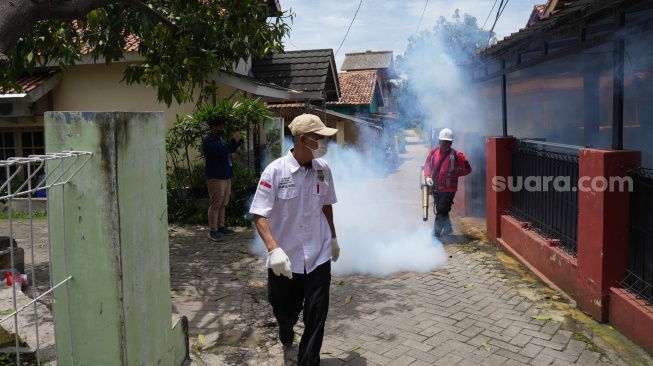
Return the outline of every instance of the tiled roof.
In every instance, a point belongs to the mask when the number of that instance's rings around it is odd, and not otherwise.
[[[525,27],[529,27],[536,23],[544,13],[545,8],[546,4],[535,4],[530,17]]]
[[[17,84],[21,86],[23,90],[20,93],[25,93],[25,94],[29,93],[45,83],[48,80],[53,77],[57,73],[46,71],[36,72],[36,73],[32,75],[24,75],[20,77],[16,81]],[[0,94],[20,94],[19,92],[12,88],[5,93],[1,85],[0,87]]]
[[[340,73],[338,75],[340,81],[341,93],[341,98],[337,101],[326,103],[329,105],[367,105],[371,104],[374,96],[375,89],[377,85],[377,70],[368,70],[366,71],[359,71]]]
[[[532,41],[543,36],[548,31],[568,22],[578,22],[580,18],[593,13],[599,8],[606,8],[612,6],[609,1],[583,0],[568,0],[564,1],[550,0],[544,5],[544,12],[537,21],[531,23],[529,18],[528,27],[515,32],[499,41],[495,44],[479,53],[488,56],[505,52],[516,45],[525,46],[532,46]],[[588,8],[594,8],[592,12]],[[533,12],[537,9],[537,5]]]
[[[382,51],[371,51],[369,50],[365,52],[349,53],[345,53],[345,58],[342,65],[341,70],[348,71],[378,69],[393,69],[393,51],[388,50]]]
[[[332,49],[292,51],[281,54],[271,54],[264,58],[252,60],[252,71],[253,77],[287,88],[299,91],[324,91],[327,101],[337,101],[340,95],[340,88]]]

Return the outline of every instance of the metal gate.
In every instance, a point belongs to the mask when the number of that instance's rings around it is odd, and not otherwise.
[[[627,271],[628,275],[621,285],[634,294],[647,305],[653,306],[653,170],[636,167],[627,169],[627,173],[633,180],[633,189],[630,194],[629,205],[630,212],[629,220],[628,265]]]
[[[559,240],[559,247],[575,257],[577,253],[578,219],[579,212],[578,199],[578,184],[579,172],[578,151],[580,147],[532,140],[520,140],[517,146],[512,147],[512,176],[508,182],[508,187],[512,192],[512,204],[509,214],[519,220],[530,224],[532,228],[545,238]],[[575,153],[563,152],[569,150]]]
[[[55,288],[66,285],[73,276],[68,276],[67,268],[63,268],[65,280],[55,284],[51,282],[52,272],[49,245],[49,238],[37,233],[38,229],[49,232],[50,225],[61,225],[65,223],[40,222],[35,217],[44,215],[35,212],[36,204],[47,200],[47,192],[53,189],[63,189],[92,157],[90,152],[69,151],[60,153],[41,155],[31,155],[27,158],[19,157],[0,160],[0,202],[4,205],[7,216],[0,221],[0,235],[7,247],[0,249],[6,265],[1,274],[3,278],[0,303],[0,332],[11,341],[0,347],[0,364],[21,364],[26,361],[30,365],[41,365],[56,359],[56,350],[54,330],[54,314],[52,310],[52,293]],[[67,319],[56,320],[70,322],[70,311]],[[24,207],[19,212],[17,208],[20,204]]]

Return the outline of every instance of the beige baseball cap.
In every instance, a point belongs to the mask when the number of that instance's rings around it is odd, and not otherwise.
[[[325,136],[331,136],[335,134],[338,130],[333,128],[326,127],[319,117],[312,114],[302,114],[294,119],[288,126],[293,136],[309,133],[314,133]]]

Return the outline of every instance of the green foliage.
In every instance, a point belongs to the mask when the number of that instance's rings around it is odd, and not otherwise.
[[[180,195],[178,190],[174,189],[168,189],[167,196],[168,218],[169,223],[196,224],[205,225],[207,222],[207,211],[197,208],[192,199],[186,199]]]
[[[257,132],[261,123],[266,119],[272,119],[273,114],[260,99],[252,100],[247,98],[241,94],[240,96],[239,94],[240,102],[237,109],[237,123],[234,127],[239,130],[249,130],[250,128]]]
[[[196,169],[193,171],[193,166],[197,164],[198,157],[201,152],[201,141],[203,137],[208,131],[206,123],[190,116],[181,117],[177,114],[175,124],[166,133],[166,147],[168,171],[172,176],[171,180],[169,176],[169,187],[177,188],[190,187],[198,184]]]
[[[396,57],[396,67],[398,72],[402,77],[400,81],[396,83],[394,91],[398,102],[399,112],[404,121],[431,121],[433,116],[423,116],[423,112],[417,103],[425,93],[431,98],[438,98],[438,94],[444,89],[448,88],[454,73],[453,69],[470,66],[475,54],[496,42],[495,34],[480,28],[475,17],[465,14],[461,17],[457,9],[453,14],[452,21],[448,21],[443,17],[439,17],[434,27],[409,37],[406,52]],[[447,76],[440,79],[441,74]],[[454,94],[456,91],[448,90]]]
[[[0,354],[0,365],[2,365],[11,366],[16,365],[16,358],[11,356],[7,354]]]
[[[200,105],[192,116],[177,117],[177,121],[166,137],[166,150],[168,154],[168,213],[170,222],[193,224],[206,224],[206,209],[197,209],[192,199],[208,197],[205,182],[205,166],[201,151],[201,141],[208,131],[207,122],[210,116],[217,115],[225,118],[225,129],[230,136],[233,131],[253,130],[257,132],[261,122],[266,118],[271,118],[271,113],[260,100],[250,100],[240,95],[237,102],[225,99],[218,99],[215,105]],[[259,177],[251,167],[249,159],[251,152],[242,148],[232,155],[234,177],[232,181],[231,195],[226,214],[227,225],[232,226],[248,225],[247,213],[249,209],[249,202],[258,182]]]
[[[199,101],[216,92],[210,80],[211,74],[224,72],[231,73],[239,62],[254,57],[261,57],[271,52],[283,52],[282,38],[289,33],[288,19],[292,22],[293,14],[286,11],[270,15],[266,2],[259,0],[222,0],[204,1],[146,0],[143,7],[127,2],[118,2],[91,10],[83,19],[71,12],[70,19],[42,21],[24,33],[17,43],[5,50],[10,62],[8,69],[0,69],[0,78],[3,89],[20,88],[15,82],[22,73],[32,73],[38,68],[53,64],[62,69],[80,62],[82,54],[87,54],[95,61],[110,63],[124,58],[128,37],[135,36],[139,39],[140,62],[134,62],[127,67],[122,80],[129,84],[135,83],[154,88],[159,101],[171,105],[173,100],[180,104],[194,100],[196,91],[200,90]]]
[[[229,204],[226,209],[226,226],[250,226],[249,208],[259,180],[259,176],[246,166],[246,161],[243,161],[243,157],[239,155],[234,161],[234,177],[232,180],[231,195]]]

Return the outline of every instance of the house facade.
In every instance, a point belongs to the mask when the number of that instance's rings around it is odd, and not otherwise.
[[[380,88],[380,98],[384,103],[377,112],[384,113],[397,113],[396,103],[392,94],[394,85],[391,80],[397,78],[394,66],[394,58],[393,51],[389,50],[376,51],[369,50],[362,52],[346,53],[341,70],[348,72],[371,71],[376,71],[378,84]]]
[[[299,114],[311,111],[321,116],[331,126],[338,128],[341,134],[335,138],[339,144],[356,147],[371,154],[375,154],[385,146],[392,146],[397,151],[397,144],[393,137],[397,123],[396,109],[392,97],[392,85],[390,80],[394,75],[393,51],[368,51],[360,53],[347,53],[341,69],[348,68],[347,72],[335,73],[335,67],[330,69],[333,74],[325,75],[325,82],[332,76],[338,83],[338,98],[327,98],[320,101],[311,100],[271,103],[267,106],[286,121],[286,125]],[[277,77],[286,74],[286,78],[279,78],[275,81],[287,87],[293,86],[293,81],[298,82],[305,79],[307,71],[299,71],[308,67],[285,67],[277,66]],[[254,71],[256,77],[275,82],[269,79],[270,72],[263,73],[255,68],[258,61],[254,60]],[[307,51],[298,51],[291,57],[308,62]],[[317,88],[328,88],[330,83],[313,86]],[[272,57],[278,58],[277,64],[282,62],[282,55]],[[313,70],[318,69],[317,65],[312,67]]]
[[[593,1],[587,0],[565,1],[549,0],[545,5],[535,7],[525,28],[481,52],[475,60],[476,67],[471,72],[484,114],[482,123],[490,132],[485,137],[486,182],[483,187],[466,187],[471,190],[484,188],[487,196],[486,214],[488,237],[545,280],[560,288],[576,302],[578,307],[600,321],[608,322],[647,350],[653,352],[653,269],[653,158],[653,114],[650,89],[653,52],[649,46],[653,32],[653,1]]]
[[[308,98],[299,95],[285,100],[269,101],[268,107],[277,117],[282,118],[286,127],[296,116],[306,113],[312,113],[321,117],[329,127],[337,128],[338,132],[335,136],[335,142],[341,145],[357,145],[362,137],[380,132],[383,126],[365,117],[369,115],[370,106],[374,92],[379,90],[376,84],[375,72],[368,72],[369,76],[363,89],[369,92],[365,96],[367,102],[348,105],[340,104],[342,100],[354,100],[360,96],[351,96],[351,92],[358,92],[351,85],[349,78],[343,78],[341,73],[337,73],[333,51],[329,49],[291,51],[283,54],[270,54],[265,59],[253,60],[252,70],[254,77],[276,85],[315,94],[315,96]],[[351,112],[361,111],[363,115]],[[337,105],[342,108],[332,108]]]

